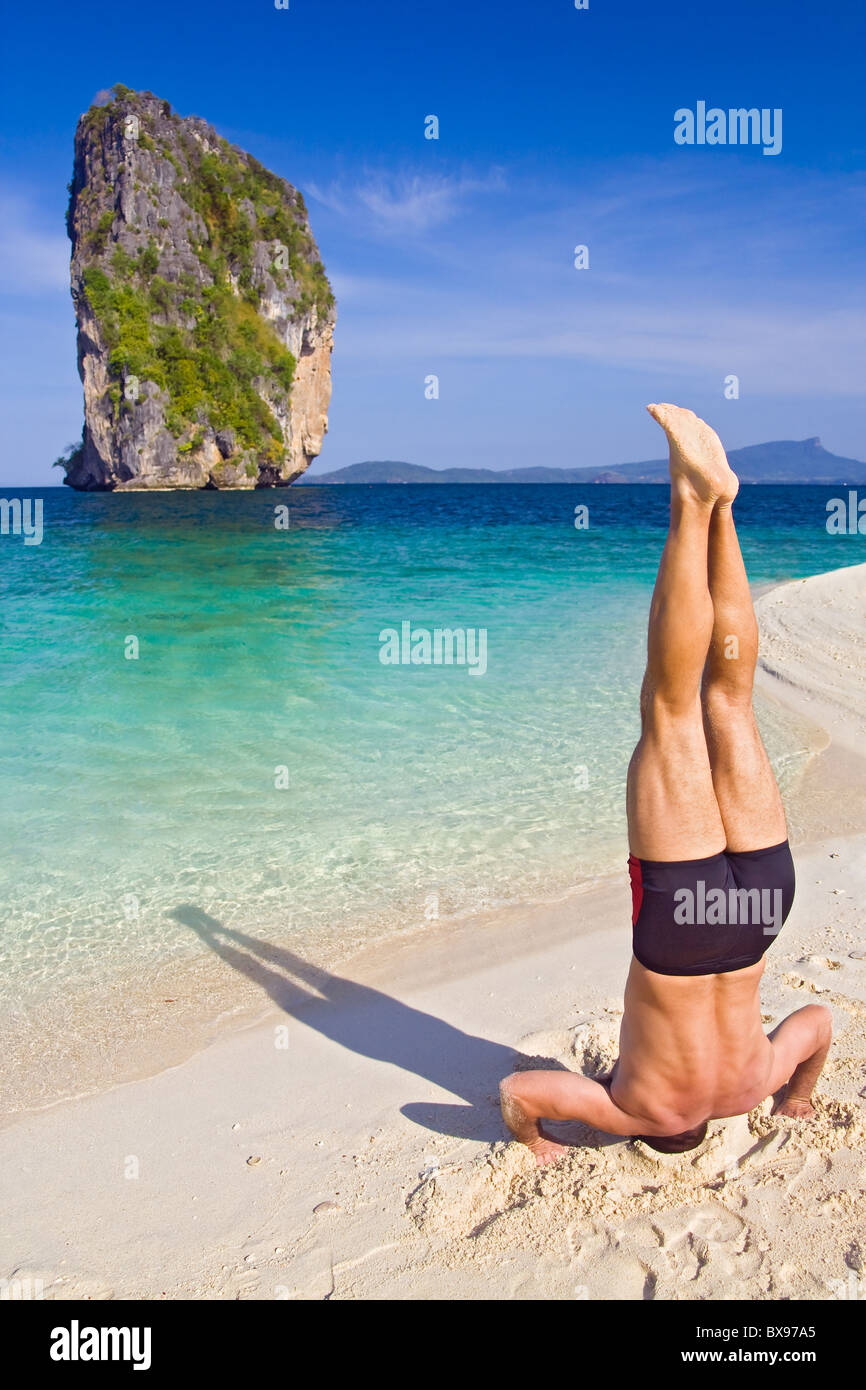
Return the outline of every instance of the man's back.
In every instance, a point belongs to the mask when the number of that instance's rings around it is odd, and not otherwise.
[[[610,1085],[611,1098],[626,1111],[672,1135],[710,1119],[744,1113],[768,1095],[767,1084],[773,1061],[773,1048],[762,1027],[759,992],[764,959],[742,970],[703,976],[679,976],[654,973],[633,958],[626,987],[620,1039],[620,1056]]]

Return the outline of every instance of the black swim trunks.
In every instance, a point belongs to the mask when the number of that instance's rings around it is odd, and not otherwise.
[[[795,875],[788,841],[755,851],[733,853],[727,850],[711,857],[686,861],[650,861],[628,856],[633,900],[633,954],[648,969],[661,974],[685,976],[724,973],[748,967],[760,960],[789,916],[794,897]]]

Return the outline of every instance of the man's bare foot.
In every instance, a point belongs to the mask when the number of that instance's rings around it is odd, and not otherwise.
[[[547,1166],[561,1160],[568,1152],[568,1146],[560,1144],[540,1130],[538,1139],[529,1142],[527,1146],[533,1154],[538,1166]]]
[[[664,430],[669,440],[671,477],[675,484],[686,487],[701,501],[709,505],[718,502],[731,503],[737,494],[739,481],[728,463],[724,449],[715,431],[691,411],[667,403],[647,405],[648,411]]]
[[[797,1097],[791,1097],[783,1100],[779,1105],[775,1106],[772,1113],[794,1118],[807,1119],[815,1118],[816,1113],[809,1100]]]

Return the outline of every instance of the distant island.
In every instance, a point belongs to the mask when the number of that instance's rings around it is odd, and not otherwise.
[[[356,463],[335,471],[301,478],[298,485],[447,484],[601,484],[662,483],[668,481],[668,467],[666,458],[641,462],[628,463],[605,469],[595,467],[565,468],[535,466],[501,470],[464,468],[437,469],[398,461],[371,461]],[[744,483],[763,484],[866,484],[866,462],[835,455],[824,449],[818,436],[800,441],[776,441],[753,445],[729,452],[730,463]]]
[[[67,225],[72,244],[71,283],[78,333],[78,366],[84,389],[84,427],[81,441],[58,460],[68,485],[81,490],[135,490],[177,488],[244,488],[285,486],[305,470],[321,448],[331,390],[330,361],[336,313],[334,299],[313,237],[303,197],[292,185],[222,137],[201,118],[178,116],[164,99],[117,84],[106,101],[93,105],[78,121]]]

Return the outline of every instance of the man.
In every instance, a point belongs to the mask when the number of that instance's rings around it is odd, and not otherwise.
[[[804,1118],[814,1115],[810,1100],[831,1040],[831,1015],[821,1005],[808,1005],[788,1017],[767,1037],[762,1030],[759,994],[765,952],[790,911],[795,882],[781,798],[755,723],[751,698],[759,635],[731,509],[739,486],[716,433],[692,412],[665,403],[647,408],[669,437],[671,484],[670,525],[650,608],[647,667],[641,694],[642,731],[628,771],[627,802],[633,906],[633,955],[626,987],[618,1060],[609,1076],[595,1080],[566,1071],[526,1071],[509,1075],[500,1085],[504,1122],[532,1150],[539,1165],[556,1161],[567,1150],[543,1132],[539,1120],[576,1120],[610,1134],[639,1137],[661,1152],[682,1152],[703,1142],[708,1120],[745,1113],[788,1083],[778,1113]]]

